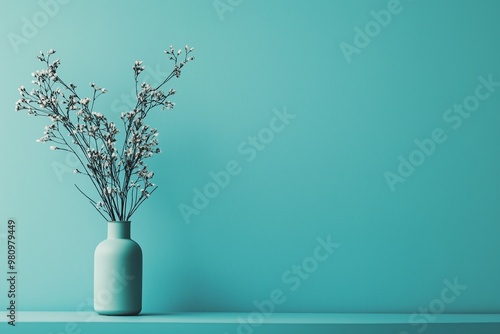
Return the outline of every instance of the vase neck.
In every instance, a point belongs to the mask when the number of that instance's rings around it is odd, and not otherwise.
[[[130,221],[114,221],[112,222],[108,222],[108,236],[107,234],[108,239],[130,239]]]

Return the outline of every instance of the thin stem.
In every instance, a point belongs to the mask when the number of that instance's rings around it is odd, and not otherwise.
[[[104,219],[107,219],[97,207],[97,203],[88,196],[75,184],[75,186],[79,191],[79,192],[85,196],[96,209],[99,213]]]

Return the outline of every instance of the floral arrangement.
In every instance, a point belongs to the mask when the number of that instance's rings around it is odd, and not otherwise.
[[[93,91],[91,97],[80,97],[76,91],[76,86],[72,83],[67,84],[56,72],[61,63],[59,59],[52,61],[51,56],[56,53],[52,49],[45,54],[41,52],[37,57],[47,68],[32,73],[35,89],[28,91],[23,85],[19,89],[21,98],[17,101],[15,111],[27,110],[28,115],[48,117],[52,123],[46,126],[44,134],[37,142],[51,142],[50,150],[69,151],[76,156],[81,165],[81,169],[75,169],[74,173],[88,176],[100,199],[94,200],[75,185],[105,219],[109,221],[128,221],[138,208],[158,187],[151,181],[155,174],[149,170],[145,160],[160,152],[158,145],[158,131],[143,122],[151,109],[158,107],[162,109],[172,109],[175,104],[168,99],[177,92],[173,88],[165,92],[160,89],[174,77],[179,78],[183,67],[195,58],[191,55],[194,49],[186,45],[184,50],[175,51],[172,46],[164,52],[174,64],[171,72],[156,88],[145,82],[139,83],[139,75],[145,68],[140,61],[136,61],[133,66],[137,102],[133,110],[122,113],[120,117],[123,123],[123,133],[115,123],[109,120],[101,113],[94,111],[95,100],[108,91],[92,82],[90,85]]]

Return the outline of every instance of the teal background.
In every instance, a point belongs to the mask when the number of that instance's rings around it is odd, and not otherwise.
[[[170,83],[178,92],[174,111],[154,111],[147,122],[159,129],[162,153],[149,162],[159,188],[132,218],[132,235],[144,251],[144,312],[221,311],[255,311],[254,302],[268,299],[275,288],[284,291],[287,300],[275,308],[280,312],[416,312],[440,296],[445,278],[468,286],[454,302],[446,305],[445,312],[500,312],[500,204],[500,130],[500,89],[494,93],[455,131],[442,118],[444,111],[474,93],[480,75],[500,81],[499,1],[401,0],[402,11],[348,63],[338,45],[343,42],[353,44],[354,30],[372,20],[371,10],[387,9],[387,1],[236,1],[221,21],[211,0],[155,1],[69,1],[16,52],[8,38],[9,33],[21,34],[24,16],[30,20],[43,8],[38,1],[1,1],[0,24],[0,148],[2,153],[0,169],[1,271],[5,272],[5,232],[8,217],[17,219],[18,271],[18,305],[20,310],[88,310],[93,293],[93,253],[97,244],[106,237],[106,224],[73,186],[87,180],[70,172],[74,167],[64,153],[49,151],[49,144],[35,144],[48,121],[13,112],[20,84],[30,87],[31,72],[41,67],[35,57],[40,50],[56,49],[61,62],[60,75],[78,85],[82,96],[92,81],[110,91],[99,100],[97,109],[113,118],[127,107],[117,101],[133,90],[133,61],[142,59],[146,67],[166,71],[170,68],[163,51],[171,44],[181,48],[187,43],[195,47],[196,60],[186,67],[180,79]],[[407,158],[416,147],[414,140],[428,138],[435,128],[442,128],[449,138],[392,193],[385,179],[385,171],[397,172],[399,155]],[[202,189],[210,180],[209,172],[222,170],[231,159],[239,162],[243,170],[186,225],[178,206],[193,202],[193,188]],[[240,144],[269,125],[275,108],[297,116],[250,163],[237,151]],[[293,291],[281,276],[313,254],[317,238],[330,236],[340,247]],[[65,168],[56,173],[53,166]],[[2,281],[0,291],[8,289]]]

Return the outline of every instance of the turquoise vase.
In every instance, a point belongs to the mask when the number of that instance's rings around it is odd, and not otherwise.
[[[140,313],[142,308],[142,251],[139,245],[130,238],[130,227],[131,223],[128,221],[113,221],[108,223],[108,231],[107,239],[101,242],[96,248],[94,256],[94,309],[98,314],[105,315],[136,315]]]

